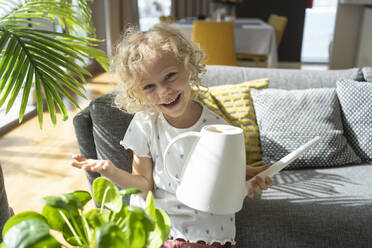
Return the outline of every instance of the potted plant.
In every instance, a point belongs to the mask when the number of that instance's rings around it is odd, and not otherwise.
[[[44,98],[48,108],[52,122],[56,124],[56,105],[61,112],[65,121],[68,117],[68,112],[61,98],[65,96],[75,107],[80,107],[72,95],[75,94],[84,97],[84,87],[81,82],[85,81],[84,76],[91,74],[83,68],[87,64],[87,59],[92,58],[101,64],[104,69],[108,69],[108,60],[104,52],[94,47],[100,41],[94,38],[95,30],[91,18],[91,12],[88,5],[91,0],[0,0],[0,107],[6,106],[6,114],[11,109],[18,96],[22,93],[22,98],[19,113],[19,121],[22,121],[32,86],[35,88],[36,96],[38,119],[41,128],[43,121]],[[45,30],[45,27],[51,24],[61,28],[61,32]]]
[[[168,237],[170,229],[170,220],[167,214],[162,210],[155,208],[151,190],[147,196],[145,209],[132,206],[123,203],[122,197],[141,192],[136,189],[119,190],[109,179],[101,177],[94,180],[92,189],[94,198],[100,207],[84,212],[83,207],[92,198],[89,192],[83,191],[75,191],[59,196],[48,196],[43,198],[44,206],[41,214],[33,211],[22,212],[10,218],[4,226],[3,235],[3,242],[0,247],[4,248],[29,247],[64,247],[49,232],[50,229],[56,230],[62,234],[66,242],[73,246],[96,248],[107,248],[124,247],[137,248],[147,247],[151,248],[160,247]]]

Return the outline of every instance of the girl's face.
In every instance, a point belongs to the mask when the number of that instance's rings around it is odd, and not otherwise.
[[[175,56],[167,53],[163,53],[151,57],[144,63],[144,75],[141,83],[140,88],[147,102],[154,110],[162,112],[167,120],[171,122],[180,118],[186,117],[186,115],[190,109],[190,102],[191,88],[189,84],[189,76],[185,69],[183,64],[179,63]]]

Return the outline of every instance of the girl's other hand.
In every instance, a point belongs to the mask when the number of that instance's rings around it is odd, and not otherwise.
[[[75,154],[71,157],[75,160],[71,162],[72,166],[77,168],[87,170],[85,171],[97,172],[104,176],[109,177],[115,173],[115,168],[116,168],[111,161],[107,160],[103,160],[87,159],[80,155],[76,154]]]
[[[258,167],[253,167],[247,166],[246,169],[246,180],[253,178],[251,177],[255,177],[253,181],[251,183],[251,187],[249,188],[248,195],[249,198],[253,198],[254,194],[261,195],[263,190],[267,190],[269,187],[273,185],[273,181],[271,177],[266,177],[265,180],[259,176],[255,176],[270,167],[269,165],[266,165]]]

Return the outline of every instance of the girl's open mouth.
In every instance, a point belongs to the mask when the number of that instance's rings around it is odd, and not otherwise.
[[[163,106],[167,108],[171,108],[176,105],[178,105],[176,104],[180,101],[181,95],[181,93],[179,93],[175,99],[171,102],[166,104],[160,104]]]

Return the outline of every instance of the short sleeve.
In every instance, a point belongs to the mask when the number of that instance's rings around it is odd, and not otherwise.
[[[129,149],[133,151],[137,156],[142,157],[146,157],[151,158],[151,155],[149,145],[149,140],[151,136],[151,124],[150,120],[145,118],[144,114],[140,113],[136,113],[133,118],[128,127],[123,139],[120,143],[125,149]]]

